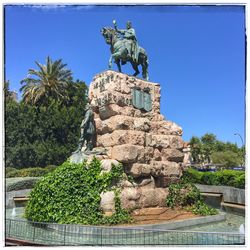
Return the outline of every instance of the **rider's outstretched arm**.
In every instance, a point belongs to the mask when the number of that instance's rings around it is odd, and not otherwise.
[[[127,30],[121,29],[117,29],[116,27],[116,31],[121,34],[124,35],[126,31]]]

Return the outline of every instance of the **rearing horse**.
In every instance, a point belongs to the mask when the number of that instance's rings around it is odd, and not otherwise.
[[[102,28],[101,32],[105,39],[107,44],[111,45],[110,49],[111,51],[111,56],[109,60],[109,69],[111,69],[112,65],[112,59],[116,63],[118,68],[119,72],[121,72],[121,64],[123,65],[127,63],[125,62],[130,62],[132,66],[135,71],[134,76],[137,76],[140,72],[138,69],[138,65],[142,65],[142,75],[143,79],[147,80],[149,79],[148,74],[148,57],[145,50],[141,47],[138,47],[138,62],[135,62],[131,56],[130,56],[125,44],[126,41],[121,39],[119,35],[116,31],[116,30],[110,27],[105,27],[103,28]]]

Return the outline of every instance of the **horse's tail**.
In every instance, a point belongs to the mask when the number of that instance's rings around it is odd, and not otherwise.
[[[148,69],[149,61],[148,56],[145,50],[146,49],[140,48],[142,55],[142,63],[141,61],[142,69],[142,74],[144,79],[146,80],[150,79],[148,77]]]
[[[144,57],[143,63],[146,67],[147,66],[149,65],[149,61],[148,56],[145,49],[141,47],[140,48],[140,52],[141,52],[143,57]]]
[[[148,68],[149,62],[148,55],[147,54],[145,50],[145,52],[146,58],[145,63],[147,66]]]
[[[148,73],[148,69],[149,61],[147,53],[146,56],[146,60],[145,64],[146,64],[145,68],[145,72],[144,77],[146,80],[149,80]]]

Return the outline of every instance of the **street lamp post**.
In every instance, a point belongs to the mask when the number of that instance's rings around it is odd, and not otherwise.
[[[244,165],[244,161],[245,157],[244,148],[243,149],[244,144],[242,136],[238,133],[234,133],[234,135],[238,135],[240,138],[242,143],[243,157],[243,164],[241,165]]]
[[[234,135],[238,135],[240,137],[242,144],[242,148],[244,144],[242,136],[238,133],[234,133]]]

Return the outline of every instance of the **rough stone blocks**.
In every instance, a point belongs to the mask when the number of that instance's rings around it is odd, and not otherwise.
[[[126,180],[119,184],[122,189],[121,196],[122,205],[126,208],[137,208],[155,206],[164,206],[167,193],[167,187],[172,183],[178,182],[182,174],[182,164],[184,157],[183,151],[184,145],[182,138],[182,128],[173,122],[165,119],[160,112],[160,85],[156,83],[150,82],[120,73],[109,70],[95,76],[89,88],[89,98],[94,112],[97,135],[97,147],[106,148],[109,160],[105,159],[102,161],[103,171],[110,171],[111,167],[111,162],[117,161],[122,163],[127,174],[134,178],[134,184]],[[112,202],[113,193],[107,193],[102,195],[102,205],[107,213],[113,211],[114,205]],[[150,102],[151,109],[146,110],[145,106],[141,107],[134,101],[136,90],[140,91],[141,99],[145,94]]]

